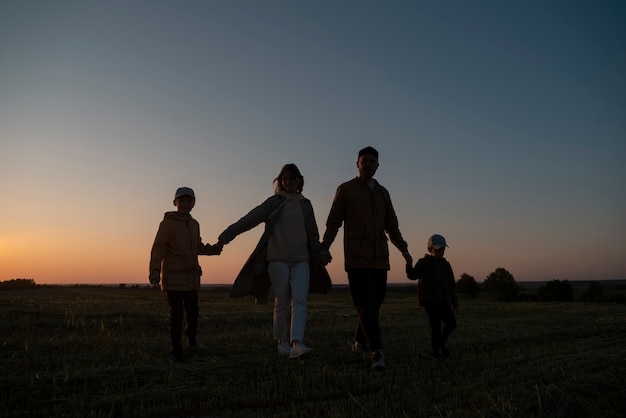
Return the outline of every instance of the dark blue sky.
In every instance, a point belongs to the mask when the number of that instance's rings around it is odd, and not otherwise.
[[[120,2],[44,1],[3,1],[0,6],[0,194],[17,203],[0,206],[0,280],[32,276],[39,282],[142,282],[146,276],[146,258],[158,223],[178,185],[192,186],[199,198],[193,214],[201,222],[204,241],[211,242],[228,225],[272,193],[271,182],[285,162],[297,163],[306,178],[304,194],[313,201],[321,234],[336,186],[356,175],[356,151],[369,144],[381,151],[377,179],[390,190],[403,232],[415,259],[423,254],[429,234],[443,233],[451,244],[447,255],[457,274],[468,273],[481,281],[497,267],[507,268],[517,280],[626,279],[626,134],[626,3],[619,1],[442,2],[438,1],[328,1],[303,2],[271,1],[128,1]],[[206,282],[230,282],[253,247],[260,230],[238,238],[219,258],[203,259]],[[330,267],[336,282],[344,282],[341,241],[331,248],[336,260]],[[404,281],[402,257],[394,251],[390,280]],[[68,254],[79,255],[83,263],[68,263]],[[106,260],[93,254],[111,254]]]

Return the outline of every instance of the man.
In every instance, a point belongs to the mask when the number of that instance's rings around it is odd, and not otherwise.
[[[327,221],[322,243],[322,261],[327,264],[332,258],[328,251],[336,236],[340,227],[344,224],[344,239],[345,269],[347,273],[353,302],[357,312],[358,320],[353,352],[370,352],[372,357],[372,370],[384,370],[386,366],[379,324],[379,310],[385,298],[387,279],[387,272],[390,268],[387,234],[393,244],[402,252],[407,264],[412,265],[412,258],[408,251],[408,245],[404,240],[399,229],[398,222],[388,191],[373,178],[378,168],[378,153],[373,147],[367,147],[359,151],[357,165],[360,176],[340,185],[337,189]]]

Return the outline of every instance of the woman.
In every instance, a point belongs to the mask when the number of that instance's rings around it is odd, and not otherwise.
[[[273,182],[275,194],[267,199],[238,221],[227,228],[219,237],[216,245],[220,248],[234,239],[238,235],[253,228],[262,222],[266,224],[265,231],[253,253],[245,264],[235,281],[231,293],[231,298],[250,294],[262,300],[267,298],[270,282],[275,296],[273,324],[278,353],[287,355],[291,358],[297,358],[312,351],[303,341],[307,314],[307,300],[309,291],[319,291],[326,293],[330,286],[330,278],[324,267],[319,264],[320,249],[319,234],[311,202],[301,194],[303,187],[303,177],[295,164],[285,164]],[[289,308],[291,304],[291,320],[289,328]]]

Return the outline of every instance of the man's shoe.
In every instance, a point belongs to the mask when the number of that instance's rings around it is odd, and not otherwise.
[[[366,349],[366,345],[363,344],[358,342],[359,341],[355,341],[351,348],[352,353],[359,354],[369,354],[368,350]]]
[[[278,344],[277,349],[278,354],[285,355],[289,355],[291,350],[291,346],[288,342],[284,341],[283,341]]]
[[[184,351],[184,355],[185,357],[189,356],[193,356],[199,353],[201,353],[207,350],[206,346],[202,345],[204,344],[198,344],[196,341],[196,344],[189,344],[189,346]]]
[[[372,356],[372,360],[371,369],[375,371],[382,371],[386,369],[386,365],[384,356],[382,352],[382,350],[378,350],[374,352]]]
[[[191,357],[195,355],[197,353],[198,349],[198,345],[189,345],[185,353],[185,355]]]
[[[312,350],[311,348],[307,347],[304,343],[300,342],[296,342],[292,347],[289,354],[289,358],[292,359],[299,358],[311,352]]]

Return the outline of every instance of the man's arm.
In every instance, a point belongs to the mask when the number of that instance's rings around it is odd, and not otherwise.
[[[336,237],[339,229],[342,226],[345,215],[344,201],[342,197],[341,187],[338,187],[336,191],[326,223],[326,229],[322,239],[321,246],[320,260],[323,265],[330,263],[332,259],[329,249]]]
[[[404,240],[399,228],[399,224],[390,196],[387,194],[388,201],[385,219],[385,229],[393,245],[400,250],[408,266],[413,264],[413,260],[408,250],[408,243]]]
[[[342,196],[341,188],[339,187],[336,191],[326,223],[326,229],[322,241],[321,246],[323,250],[328,250],[334,241],[339,229],[343,224],[345,213],[344,200]]]

